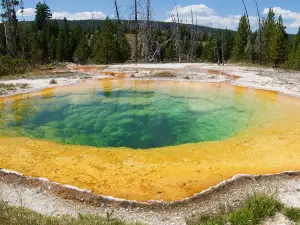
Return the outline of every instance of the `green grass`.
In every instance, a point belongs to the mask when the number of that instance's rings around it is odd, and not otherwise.
[[[273,216],[278,212],[282,210],[283,206],[280,202],[273,197],[259,196],[254,196],[248,200],[245,207],[241,209],[236,210],[232,213],[229,215],[228,220],[232,225],[253,225],[258,224],[265,219]]]
[[[79,214],[77,219],[68,216],[56,217],[44,216],[38,213],[34,212],[22,207],[11,207],[6,203],[0,200],[0,225],[134,225],[132,224],[139,225],[136,223],[127,223],[123,221],[113,218],[108,214],[106,218],[98,216],[88,215]]]
[[[195,219],[187,219],[187,225],[223,225],[227,224],[236,225],[257,225],[266,219],[273,216],[277,213],[282,211],[283,207],[283,204],[273,197],[270,197],[262,195],[257,195],[250,198],[246,203],[243,208],[237,209],[232,212],[227,214],[223,214],[215,216],[201,216]]]
[[[219,217],[217,216],[211,216],[213,217],[207,216],[202,216],[196,224],[207,225],[224,225],[226,224],[226,220],[220,216]],[[187,222],[188,224],[190,223],[188,222]]]
[[[284,215],[291,220],[295,222],[300,222],[300,209],[298,208],[285,208],[284,211]]]

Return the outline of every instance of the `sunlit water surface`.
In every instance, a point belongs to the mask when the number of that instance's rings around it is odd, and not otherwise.
[[[112,81],[107,81],[101,84],[89,85],[82,85],[80,89],[67,89],[44,96],[37,95],[11,102],[2,106],[0,113],[1,123],[1,133],[11,136],[22,136],[49,140],[67,144],[71,144],[102,147],[128,147],[138,149],[144,149],[192,143],[223,140],[236,134],[251,125],[256,111],[262,107],[259,102],[253,102],[253,95],[236,96],[232,92],[217,85],[205,85],[199,88],[195,88],[192,83],[186,83],[180,84],[175,82],[170,85],[155,83]]]

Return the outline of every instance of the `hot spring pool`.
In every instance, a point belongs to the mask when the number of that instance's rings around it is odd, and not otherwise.
[[[214,85],[204,85],[200,88],[196,88],[191,84],[181,84],[175,83],[169,86],[154,83],[134,82],[128,82],[124,83],[107,81],[95,87],[83,84],[81,89],[65,89],[61,91],[55,92],[50,96],[45,97],[37,95],[33,96],[28,99],[20,99],[4,105],[1,110],[1,133],[10,136],[21,136],[49,140],[65,144],[101,147],[125,147],[137,149],[145,149],[210,141],[219,141],[235,135],[248,127],[253,125],[255,114],[263,106],[258,102],[253,102],[253,96],[242,95],[238,98],[229,91]]]
[[[232,176],[242,173],[260,174],[300,169],[299,137],[300,133],[300,103],[298,99],[271,92],[232,86],[228,84],[207,84],[191,82],[103,80],[54,89],[49,89],[36,93],[22,95],[0,99],[0,167],[17,171],[32,176],[49,178],[51,180],[93,190],[99,194],[144,201],[151,199],[176,200],[187,197]]]

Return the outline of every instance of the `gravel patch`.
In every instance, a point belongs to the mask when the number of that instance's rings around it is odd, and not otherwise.
[[[263,222],[262,225],[295,225],[296,223],[292,221],[291,221],[282,214],[280,213],[276,214],[273,218],[270,218]]]

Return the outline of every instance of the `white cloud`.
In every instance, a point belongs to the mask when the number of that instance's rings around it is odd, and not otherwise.
[[[105,19],[106,17],[107,16],[103,13],[99,11],[96,11],[92,12],[79,12],[75,13],[61,12],[54,12],[52,16],[53,19],[64,19],[65,17],[69,20],[88,20],[93,18],[96,19]]]
[[[164,21],[168,22],[172,22],[172,15],[177,16],[177,11],[178,9],[178,14],[181,22],[184,23],[192,24],[192,19],[191,10],[193,13],[194,24],[196,24],[206,26],[211,26],[215,28],[225,28],[232,29],[236,30],[238,26],[241,15],[232,15],[224,17],[218,15],[214,9],[210,8],[203,4],[199,4],[201,5],[192,5],[184,6],[178,5],[176,11],[176,7],[170,11],[169,12],[169,18]],[[257,23],[257,21],[256,17],[250,17],[250,23],[253,25]]]
[[[55,19],[64,19],[65,17],[69,20],[86,20],[94,18],[95,19],[105,19],[106,17],[107,16],[103,13],[99,11],[94,11],[92,12],[79,12],[75,13],[63,12],[53,12],[52,14],[52,18]],[[23,17],[31,17],[35,16],[35,14],[36,10],[33,8],[25,8],[23,13]],[[22,17],[21,10],[18,10],[16,15]]]
[[[26,17],[30,17],[35,16],[35,13],[37,11],[33,8],[25,8],[23,11],[23,16]],[[22,15],[20,8],[17,12],[17,16],[22,16]]]
[[[292,20],[294,21],[290,23],[286,23],[286,26],[290,28],[296,28],[300,27],[300,13],[294,12],[290,10],[283,9],[280,7],[273,7],[273,10],[276,16],[282,15],[283,19],[288,20]],[[263,12],[264,15],[267,15],[269,11],[269,8],[265,8]]]

